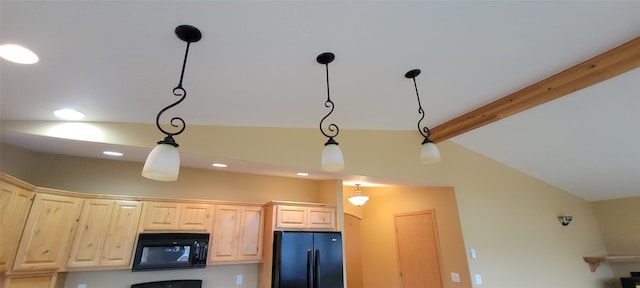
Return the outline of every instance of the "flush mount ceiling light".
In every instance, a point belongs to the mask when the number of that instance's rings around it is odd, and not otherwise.
[[[364,205],[369,199],[369,197],[367,196],[361,195],[360,186],[360,184],[355,184],[356,186],[356,194],[353,196],[351,196],[348,198],[349,202],[353,204],[353,205],[360,206]]]
[[[59,118],[66,120],[70,120],[74,121],[75,120],[80,120],[84,118],[85,114],[76,110],[67,108],[62,108],[64,109],[58,109],[53,112],[54,115]]]
[[[186,129],[186,122],[180,117],[173,117],[170,122],[171,126],[180,128],[177,132],[172,133],[163,129],[160,124],[160,116],[167,110],[181,103],[186,98],[186,90],[182,87],[182,83],[189,50],[190,44],[201,40],[201,32],[195,27],[188,25],[180,25],[175,30],[177,37],[187,43],[179,84],[173,90],[173,94],[181,99],[162,109],[158,114],[156,118],[156,124],[158,129],[167,136],[164,139],[157,142],[158,145],[151,151],[146,160],[143,168],[142,175],[147,178],[160,181],[173,181],[177,180],[180,164],[180,157],[177,149],[178,145],[172,137],[180,134]]]
[[[3,45],[0,45],[0,57],[12,62],[20,64],[32,64],[36,63],[40,60],[37,55],[28,49],[19,45],[11,44],[7,44]]]
[[[421,116],[420,120],[418,122],[418,130],[424,138],[421,149],[420,156],[421,162],[424,164],[430,164],[438,162],[440,159],[440,154],[438,149],[431,139],[429,139],[430,134],[430,130],[425,125],[423,128],[421,123],[425,117],[425,112],[421,106],[420,99],[416,82],[415,78],[422,72],[418,69],[414,69],[407,72],[404,77],[408,78],[413,79],[413,81],[418,101],[419,108],[418,111]]]
[[[330,124],[327,128],[329,132],[327,134],[323,128],[323,121],[334,111],[334,104],[330,97],[329,79],[328,64],[332,62],[335,58],[334,53],[326,52],[317,56],[317,62],[326,66],[327,99],[325,102],[325,107],[330,108],[330,110],[327,115],[322,118],[320,122],[320,130],[323,135],[328,138],[323,151],[321,161],[321,166],[322,170],[330,172],[341,171],[344,167],[344,161],[342,152],[334,138],[339,134],[339,127],[335,124]]]

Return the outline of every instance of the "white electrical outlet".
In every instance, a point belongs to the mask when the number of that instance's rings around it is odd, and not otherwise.
[[[87,288],[87,285],[85,284],[78,284],[77,288]]]
[[[459,273],[456,273],[452,272],[451,275],[451,281],[455,283],[459,283],[461,282],[460,279]]]
[[[242,274],[238,274],[236,277],[236,285],[242,285],[243,281],[243,276]]]
[[[476,285],[480,285],[484,282],[482,282],[482,278],[480,274],[475,274],[475,279]]]

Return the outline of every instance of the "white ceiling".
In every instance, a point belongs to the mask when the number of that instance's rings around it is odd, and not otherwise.
[[[186,44],[172,34],[177,25],[190,24],[200,28],[204,38],[191,46],[184,82],[188,98],[173,110],[190,124],[243,126],[315,128],[326,111],[323,105],[326,97],[324,68],[315,62],[315,57],[326,50],[336,53],[336,60],[329,65],[332,97],[337,106],[332,118],[344,129],[415,130],[418,113],[413,83],[403,76],[410,69],[421,68],[418,86],[430,128],[640,36],[640,1],[211,1],[1,1],[0,44],[15,43],[29,47],[40,56],[41,62],[28,66],[1,61],[1,120],[54,120],[51,110],[61,107],[75,107],[87,113],[86,121],[153,123],[158,110],[176,100],[170,91],[178,82]],[[636,133],[640,117],[640,68],[610,80],[457,137],[453,141],[590,201],[640,195],[640,134]],[[2,141],[35,149],[36,144],[55,140],[3,133]],[[76,155],[83,149],[62,145],[42,145],[37,149]]]

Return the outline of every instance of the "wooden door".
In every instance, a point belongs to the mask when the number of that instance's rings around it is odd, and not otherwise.
[[[181,205],[180,214],[180,218],[178,226],[178,230],[211,231],[212,219],[212,205],[200,204],[189,203],[185,203]]]
[[[99,266],[103,245],[114,203],[114,200],[94,199],[86,199],[84,202],[81,215],[78,224],[68,260],[67,267],[72,268],[86,267],[87,268],[95,268]]]
[[[419,288],[423,287],[436,288],[440,288],[444,287],[442,280],[438,239],[435,217],[433,210],[412,213],[396,214],[395,219],[397,247],[401,282],[401,287],[406,288]]]
[[[344,216],[344,231],[343,231],[345,246],[346,273],[347,287],[352,288],[363,288],[363,275],[362,260],[361,247],[360,224],[360,219],[350,214],[345,213]]]
[[[13,270],[20,271],[55,270],[64,266],[68,254],[68,250],[73,232],[81,210],[82,200],[78,198],[37,193],[22,236],[19,248],[16,255]]]
[[[127,201],[120,200],[115,201],[107,230],[100,262],[100,267],[118,267],[125,268],[130,266],[134,245],[136,241],[138,226],[142,208],[142,203],[135,201]]]
[[[0,238],[2,238],[0,248],[0,273],[10,270],[23,230],[26,221],[29,213],[34,196],[33,192],[5,182],[1,182],[0,197]]]
[[[243,207],[240,222],[240,244],[238,248],[237,257],[238,260],[260,260],[262,257],[262,252],[263,230],[264,208],[260,207]]]
[[[214,225],[213,234],[211,238],[209,257],[210,261],[215,262],[233,261],[237,259],[237,255],[239,235],[240,218],[242,207],[238,206],[224,205],[219,205],[215,207]]]

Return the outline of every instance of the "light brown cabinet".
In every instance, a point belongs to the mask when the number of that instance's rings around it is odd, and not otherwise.
[[[124,268],[129,267],[142,206],[140,202],[132,201],[97,199],[85,199],[82,211],[66,267],[71,270],[88,269],[101,267]]]
[[[124,201],[120,200],[115,202],[108,227],[103,249],[102,256],[100,263],[100,267],[129,267],[131,264],[131,259],[136,241],[137,235],[137,231],[143,203],[135,201]]]
[[[57,270],[64,266],[68,255],[68,249],[73,232],[81,210],[82,200],[74,197],[37,193],[27,220],[13,266],[13,271]]]
[[[2,238],[0,248],[0,273],[11,270],[11,265],[13,262],[16,252],[32,203],[34,197],[34,193],[22,187],[8,182],[3,179],[0,183],[0,234]]]
[[[213,205],[193,203],[161,202],[146,202],[143,211],[143,223],[140,231],[171,231],[178,230],[201,231],[210,231],[212,223],[212,215]]]
[[[256,262],[262,259],[262,247],[264,208],[255,206],[247,206],[217,205],[215,211],[213,231],[211,238],[209,257],[209,262],[213,264],[229,262]]]
[[[276,205],[276,219],[275,226],[276,230],[281,229],[320,229],[335,230],[336,225],[335,218],[335,207],[317,206],[302,206],[280,205]]]
[[[3,279],[1,287],[6,288],[50,288],[63,287],[64,283],[65,277],[61,277],[56,273],[52,273],[48,274],[28,275],[7,276]]]

